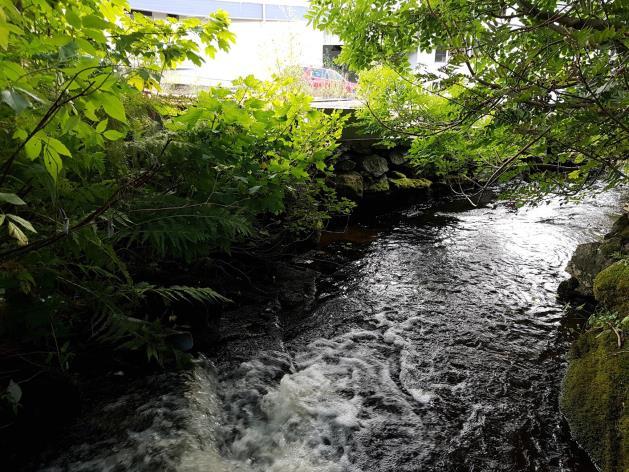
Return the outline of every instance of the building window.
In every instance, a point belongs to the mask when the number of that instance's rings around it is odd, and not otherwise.
[[[435,62],[439,63],[443,63],[447,62],[447,51],[438,49],[436,50],[435,51]]]
[[[178,21],[179,21],[180,17],[179,15],[175,14],[167,14],[167,18],[172,18]]]

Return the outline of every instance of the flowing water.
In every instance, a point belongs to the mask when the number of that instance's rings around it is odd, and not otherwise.
[[[620,206],[617,196],[608,194],[577,204],[561,206],[555,202],[540,207],[515,210],[503,205],[473,209],[456,202],[415,205],[370,222],[380,228],[377,237],[354,250],[354,257],[320,284],[317,304],[310,315],[287,329],[276,315],[266,322],[274,326],[258,339],[226,344],[234,353],[215,361],[201,360],[192,373],[157,375],[150,384],[108,403],[100,409],[123,424],[119,437],[82,438],[44,468],[48,470],[163,470],[219,472],[290,471],[386,472],[417,471],[589,471],[595,469],[570,437],[558,407],[558,396],[569,340],[563,307],[556,297],[557,286],[567,275],[563,269],[577,244],[600,237],[610,225],[610,215]],[[328,254],[349,243],[336,243],[327,246]]]

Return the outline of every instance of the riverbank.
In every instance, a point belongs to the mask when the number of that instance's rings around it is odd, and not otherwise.
[[[573,277],[560,285],[560,293],[564,299],[581,301],[593,300],[597,305],[587,324],[587,328],[574,343],[570,352],[568,369],[564,378],[560,404],[576,440],[586,449],[600,469],[606,472],[623,472],[629,469],[629,359],[626,341],[629,330],[629,217],[626,212],[615,223],[612,229],[602,241],[587,243],[578,246],[566,269]]]

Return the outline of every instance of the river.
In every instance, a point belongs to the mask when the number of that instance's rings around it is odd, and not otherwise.
[[[275,315],[266,321],[274,326],[257,339],[225,344],[238,355],[199,360],[192,372],[159,374],[98,408],[119,425],[115,437],[104,430],[92,436],[73,437],[68,446],[41,469],[50,471],[155,470],[226,472],[270,472],[550,471],[583,472],[595,470],[585,455],[571,439],[558,407],[558,397],[572,325],[556,295],[557,286],[568,275],[563,271],[577,244],[599,238],[611,225],[611,214],[620,207],[617,195],[603,194],[578,204],[551,203],[517,210],[502,203],[474,209],[460,201],[443,201],[409,205],[370,216],[359,243],[333,241],[318,253],[351,252],[342,267],[321,279],[313,312],[288,330]],[[311,263],[306,254],[298,263],[305,266]]]

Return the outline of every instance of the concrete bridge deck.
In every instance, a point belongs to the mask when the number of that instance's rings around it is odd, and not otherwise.
[[[364,104],[360,100],[353,98],[314,98],[311,104],[313,108],[332,110],[352,110],[360,107]]]

